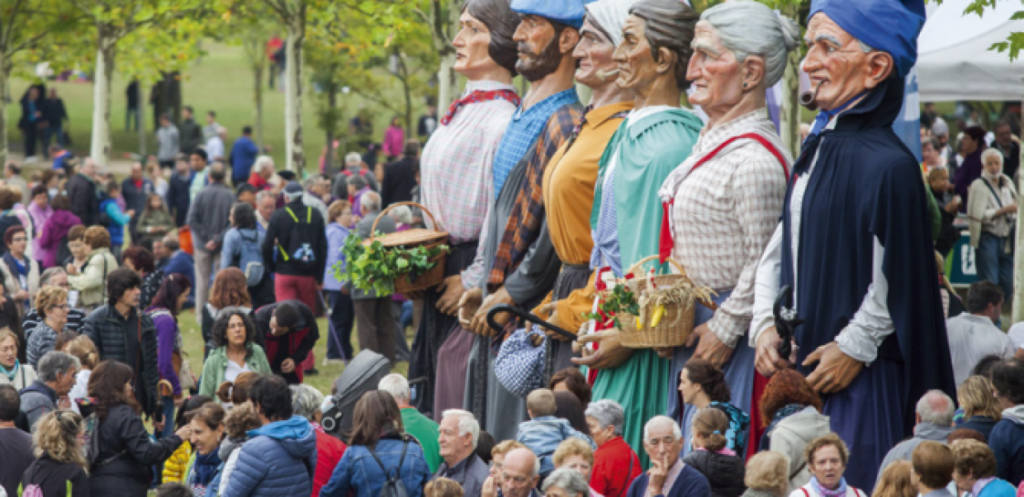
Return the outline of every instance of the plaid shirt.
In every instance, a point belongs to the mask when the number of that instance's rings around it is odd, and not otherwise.
[[[427,143],[420,160],[422,191],[422,203],[435,217],[441,229],[449,232],[453,243],[479,240],[488,208],[492,201],[492,161],[516,107],[506,100],[496,99],[490,101],[471,104],[461,108],[448,125],[438,127]],[[515,90],[513,86],[491,81],[468,82],[463,97],[474,91]],[[425,216],[424,222],[432,229],[429,216]]]
[[[545,169],[556,152],[572,135],[582,116],[577,100],[557,108],[547,121],[544,129],[531,153],[523,158],[528,161],[523,187],[519,192],[516,201],[502,236],[488,280],[488,288],[491,293],[503,284],[506,276],[516,270],[528,251],[538,237],[545,214],[543,199],[542,185]],[[572,96],[576,95],[573,89]]]
[[[787,169],[791,162],[763,108],[703,131],[689,158],[667,178],[659,193],[663,200],[675,199],[669,216],[674,245],[671,257],[679,262],[693,281],[719,291],[732,290],[730,297],[721,305],[707,325],[726,345],[734,346],[749,327],[753,312],[755,275],[761,254],[776,228],[783,205],[787,183],[783,167],[772,153],[753,140],[745,139],[731,144],[690,174],[694,164],[729,138],[754,131],[769,139],[787,158]]]
[[[497,198],[505,181],[512,170],[523,157],[547,124],[550,116],[559,108],[565,105],[574,104],[579,102],[575,87],[550,96],[524,110],[521,106],[514,114],[501,141],[499,152],[494,160],[493,198]]]

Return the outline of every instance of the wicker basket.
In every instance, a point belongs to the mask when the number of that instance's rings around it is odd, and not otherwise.
[[[665,305],[665,311],[657,326],[651,326],[647,322],[642,330],[637,328],[637,316],[624,312],[619,315],[620,331],[620,342],[622,346],[636,349],[645,348],[677,347],[686,343],[694,327],[696,300],[685,303],[671,303]],[[648,281],[641,269],[645,263],[658,258],[658,256],[651,256],[639,261],[631,267],[627,274],[633,273],[635,278],[627,283],[631,290],[639,297],[647,291]],[[667,260],[678,270],[680,274],[664,274],[654,276],[654,282],[660,288],[668,288],[683,281],[689,281],[685,271],[675,260]],[[653,305],[648,302],[646,312],[642,312],[649,322],[653,311]],[[708,303],[712,308],[714,303]]]
[[[403,205],[417,207],[430,217],[431,224],[435,226],[435,230],[422,229],[416,228],[384,235],[379,240],[385,248],[399,247],[410,248],[421,246],[430,249],[448,242],[448,232],[436,230],[437,224],[431,212],[423,205],[413,202],[400,202],[390,205],[377,216],[371,229],[371,237],[362,243],[369,245],[376,239],[372,235],[376,232],[378,222],[393,208]],[[395,293],[407,293],[426,289],[441,283],[444,278],[446,254],[441,253],[429,260],[436,264],[432,268],[421,274],[413,281],[408,273],[395,278],[394,283]]]

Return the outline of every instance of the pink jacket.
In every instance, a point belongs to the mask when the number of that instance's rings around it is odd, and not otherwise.
[[[385,157],[401,157],[404,146],[404,130],[400,127],[389,126],[386,130],[382,147]]]

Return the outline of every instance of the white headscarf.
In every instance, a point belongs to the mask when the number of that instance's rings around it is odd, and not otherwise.
[[[598,0],[591,3],[586,6],[587,18],[590,22],[597,24],[605,33],[609,35],[613,44],[617,47],[622,41],[622,30],[624,23],[628,17],[630,8],[638,0]]]

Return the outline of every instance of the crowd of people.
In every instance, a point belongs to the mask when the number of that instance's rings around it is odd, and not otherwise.
[[[388,127],[379,164],[373,147],[345,155],[339,170],[299,177],[259,152],[248,127],[229,150],[214,111],[200,127],[187,106],[179,124],[162,115],[157,156],[133,165],[123,181],[54,144],[53,167],[24,178],[19,163],[6,164],[0,192],[0,461],[0,496],[157,496],[492,497],[1019,497],[1024,494],[1024,324],[1002,331],[1002,308],[1013,287],[1012,261],[1020,146],[1008,122],[999,122],[990,141],[980,127],[967,126],[952,144],[948,125],[927,106],[922,119],[923,164],[891,133],[924,15],[914,1],[811,2],[805,63],[819,115],[808,129],[799,158],[790,157],[769,116],[766,98],[800,41],[798,28],[760,3],[735,0],[696,12],[679,0],[468,0],[460,12],[455,68],[469,83],[443,117],[421,120],[420,140],[406,140],[397,119]],[[669,273],[669,258],[711,296],[693,302],[694,328],[682,345],[628,348],[614,310],[603,307],[611,286],[637,272]],[[444,280],[430,289],[387,296],[354,286],[343,247],[355,238],[432,227],[448,233]],[[326,339],[326,361],[358,365],[356,350],[388,367],[408,361],[408,374],[364,374],[356,385],[336,381],[323,393],[305,381],[317,372],[314,347]],[[961,298],[940,270],[965,225],[976,250],[980,280]],[[192,308],[204,347],[202,357],[186,356],[181,319]],[[548,324],[537,326],[491,311],[501,304],[531,312]],[[522,96],[511,83],[517,74],[531,84]],[[576,84],[592,89],[588,105],[579,101]],[[703,117],[679,105],[684,91]],[[350,414],[336,414],[348,395],[354,404]]]

